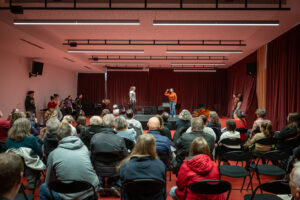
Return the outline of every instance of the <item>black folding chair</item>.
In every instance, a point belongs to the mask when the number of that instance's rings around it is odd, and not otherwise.
[[[131,140],[126,138],[124,138],[124,140],[126,147],[127,148],[129,153],[131,152],[134,147],[135,143]]]
[[[236,131],[240,133],[240,137],[243,143],[246,141],[247,132],[248,130],[244,128],[237,128]]]
[[[224,150],[223,145],[240,145],[242,144],[242,140],[239,138],[224,138],[226,139],[221,139],[223,140],[219,141],[217,149],[218,149],[218,155],[219,161],[222,161],[223,157],[222,159],[222,154],[225,153]],[[233,151],[235,151],[234,149]],[[242,149],[242,146],[241,147]]]
[[[164,200],[165,198],[166,200],[166,182],[154,179],[138,179],[123,183],[123,184],[121,188],[122,191],[121,200],[124,199],[124,196],[127,196],[127,199],[132,200],[146,200],[161,199],[162,196]]]
[[[273,195],[274,194],[289,194],[291,193],[288,181],[284,180],[275,180],[277,181],[273,181],[262,184],[256,187],[256,188],[252,194],[248,194],[244,196],[244,200],[283,200],[277,196]],[[265,191],[273,194],[256,194],[256,193],[258,189]]]
[[[166,171],[170,172],[169,173],[169,181],[171,181],[171,174],[172,170],[170,157],[166,152],[162,151],[157,151],[158,156],[160,160],[164,163],[166,167]]]
[[[240,161],[242,162],[242,166],[226,165],[220,165],[221,161],[219,159],[219,163],[220,179],[222,175],[225,176],[236,178],[240,178],[242,177],[244,178],[243,181],[241,189],[240,189],[242,193],[246,178],[249,176],[249,183],[251,186],[251,191],[253,191],[252,181],[252,177],[251,177],[249,168],[247,167],[247,163],[249,163],[252,157],[250,153],[249,152],[239,151],[231,151],[223,154],[222,157],[223,159],[231,161],[235,161],[239,162]],[[246,167],[242,167],[244,166],[244,162]]]
[[[54,196],[53,195],[52,190],[58,193],[69,194],[86,191],[88,191],[92,190],[93,192],[94,200],[97,200],[98,198],[95,187],[91,184],[85,181],[67,180],[57,180],[48,184],[48,187],[50,191],[51,198],[54,200]]]
[[[215,127],[211,127],[216,135],[216,142],[218,142],[220,138],[221,134],[222,134],[220,129]]]
[[[261,184],[260,178],[259,176],[260,174],[264,175],[269,176],[283,177],[286,173],[287,172],[283,169],[275,165],[267,164],[262,164],[260,165],[258,164],[259,160],[260,159],[258,159],[256,164],[251,164],[250,166],[254,171],[253,173],[256,173],[259,184]],[[279,150],[273,150],[271,151],[270,151],[260,155],[260,158],[271,161],[276,162],[287,159],[289,156],[289,154],[287,152]],[[255,174],[251,175],[253,176]]]
[[[268,146],[275,145],[277,143],[277,139],[273,138],[263,138],[258,140],[253,144],[268,145]],[[253,151],[253,155],[256,157],[260,157],[261,155],[262,154],[258,154],[254,152]]]
[[[25,188],[23,184],[21,184],[19,191],[14,200],[33,200],[34,198],[34,194],[31,194],[25,193]]]
[[[188,185],[188,189],[192,192],[198,194],[220,194],[224,193],[228,191],[226,200],[228,200],[231,192],[232,187],[230,183],[226,181],[222,180],[207,180],[203,181],[197,181]],[[187,190],[186,190],[184,199],[186,199],[187,194]]]

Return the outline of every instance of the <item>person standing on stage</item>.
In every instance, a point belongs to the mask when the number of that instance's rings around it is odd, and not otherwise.
[[[166,90],[164,95],[168,97],[169,98],[170,114],[173,117],[177,116],[176,115],[175,107],[177,103],[177,97],[176,93],[175,93],[173,88],[168,89]]]
[[[25,108],[26,112],[29,111],[33,113],[36,113],[36,109],[34,95],[34,91],[28,91],[27,94],[25,101]]]
[[[135,86],[131,86],[129,91],[130,103],[130,107],[133,111],[134,113],[135,111],[136,98],[136,94],[135,92],[136,88]]]

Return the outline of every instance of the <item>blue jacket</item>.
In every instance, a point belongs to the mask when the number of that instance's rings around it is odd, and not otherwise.
[[[152,130],[148,132],[148,134],[152,134],[154,137],[156,141],[156,150],[158,151],[162,151],[168,154],[169,155],[171,155],[171,150],[170,146],[171,142],[170,141],[166,136],[162,136],[159,131],[154,131]]]

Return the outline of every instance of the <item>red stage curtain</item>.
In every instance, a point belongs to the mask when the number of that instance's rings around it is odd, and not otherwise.
[[[266,106],[268,117],[272,122],[275,130],[279,130],[285,126],[288,113],[292,112],[296,112],[300,113],[300,43],[300,24],[291,30],[268,44],[267,55],[267,95]]]
[[[78,76],[77,90],[78,92],[83,94],[83,100],[82,100],[84,104],[91,104],[100,103],[105,96],[105,78],[103,73],[92,74],[90,73],[79,73]]]
[[[136,88],[137,106],[141,106],[148,105],[148,72],[130,72],[114,71],[112,72],[108,72],[107,75],[107,97],[111,100],[111,104],[115,104],[122,105],[128,108],[129,100],[129,90],[131,86],[136,86]]]
[[[252,128],[253,123],[255,119],[255,111],[257,107],[256,84],[256,78],[248,75],[246,73],[246,65],[247,63],[256,62],[257,60],[257,56],[256,52],[250,55],[242,60],[235,64],[227,70],[228,88],[228,97],[227,95],[228,101],[228,117],[232,115],[233,94],[240,93],[244,94],[243,95],[243,101],[241,105],[241,109],[245,112],[247,116],[247,120],[248,128]]]

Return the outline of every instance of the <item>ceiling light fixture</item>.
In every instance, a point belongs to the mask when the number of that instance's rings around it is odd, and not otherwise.
[[[216,72],[216,70],[173,70],[173,72]]]
[[[199,65],[204,66],[224,66],[227,64],[223,63],[173,63],[170,65],[175,66],[180,66],[184,65],[189,66],[195,66]]]
[[[68,50],[69,53],[144,53],[144,50],[85,50],[76,49],[72,50]]]
[[[138,63],[140,62],[92,62],[89,64],[96,65],[144,65],[147,63],[142,62]]]
[[[14,25],[140,25],[140,24],[139,20],[14,20]]]
[[[153,23],[153,25],[158,26],[279,26],[279,21],[201,21],[189,20],[191,21],[185,20],[180,20],[176,21],[172,20],[154,20]]]
[[[243,53],[243,51],[241,50],[167,50],[166,53],[191,53],[189,54],[194,53]]]
[[[112,71],[118,71],[133,72],[149,72],[149,71],[148,67],[147,69],[108,69],[106,70],[107,72]]]

